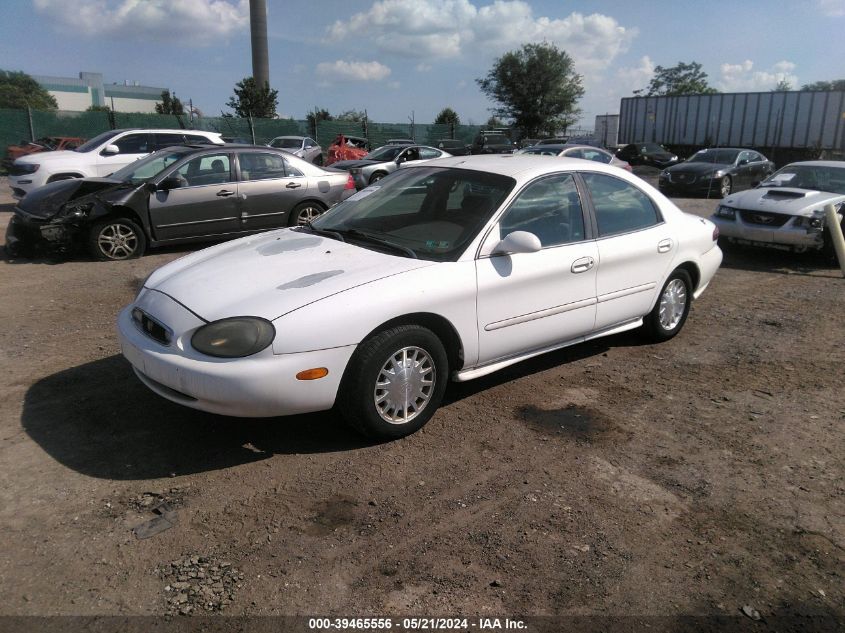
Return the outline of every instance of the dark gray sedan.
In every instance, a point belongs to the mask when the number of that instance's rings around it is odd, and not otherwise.
[[[306,223],[356,191],[349,173],[337,170],[321,168],[280,150],[251,146],[195,146],[167,148],[134,162],[106,178],[90,178],[58,181],[33,190],[18,205],[7,229],[6,250],[13,257],[31,254],[37,250],[70,251],[76,246],[85,246],[94,259],[119,260],[140,256],[149,246],[238,237],[250,233]]]
[[[663,170],[659,176],[659,190],[668,195],[689,195],[696,194],[712,197],[724,198],[733,192],[749,188],[762,181],[774,172],[774,163],[758,152],[753,150],[738,148],[701,149],[687,160]]]
[[[351,175],[357,188],[362,189],[386,176],[396,170],[403,164],[408,163],[419,164],[425,161],[453,156],[452,154],[433,147],[418,145],[386,145],[377,149],[358,160],[350,160],[333,163],[332,167],[348,171]]]

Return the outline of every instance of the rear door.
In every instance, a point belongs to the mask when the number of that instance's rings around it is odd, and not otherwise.
[[[644,191],[624,180],[604,173],[582,172],[581,176],[589,194],[596,222],[598,253],[598,268],[596,280],[597,302],[595,330],[600,330],[641,317],[649,312],[677,249],[676,242],[654,203]]]
[[[257,151],[244,151],[238,153],[239,174],[239,221],[243,230],[261,230],[287,226],[290,213],[294,207],[306,198],[309,189],[308,178],[286,160],[281,154]]]
[[[183,186],[167,191],[157,191],[151,194],[149,204],[150,219],[155,239],[162,241],[194,237],[232,234],[241,230],[237,207],[238,186],[234,176],[234,167],[231,153],[226,151],[200,155],[190,159],[161,178],[178,174]]]

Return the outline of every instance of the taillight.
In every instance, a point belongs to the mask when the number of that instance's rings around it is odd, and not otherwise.
[[[351,174],[349,174],[347,180],[344,190],[348,190],[357,188],[356,187],[354,181]]]
[[[717,241],[720,235],[719,227],[718,226],[714,226],[714,228],[712,238],[714,242]]]

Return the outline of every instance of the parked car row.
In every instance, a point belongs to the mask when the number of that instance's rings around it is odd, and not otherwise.
[[[346,160],[333,163],[334,168],[345,170],[350,173],[357,189],[362,189],[376,182],[405,165],[422,163],[428,161],[451,156],[448,152],[432,147],[405,143],[401,144],[389,144],[381,147],[357,160]]]

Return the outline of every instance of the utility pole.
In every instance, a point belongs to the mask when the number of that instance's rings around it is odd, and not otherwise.
[[[266,0],[250,0],[250,21],[253,75],[257,87],[262,88],[269,85],[269,64],[267,30],[267,5]]]

